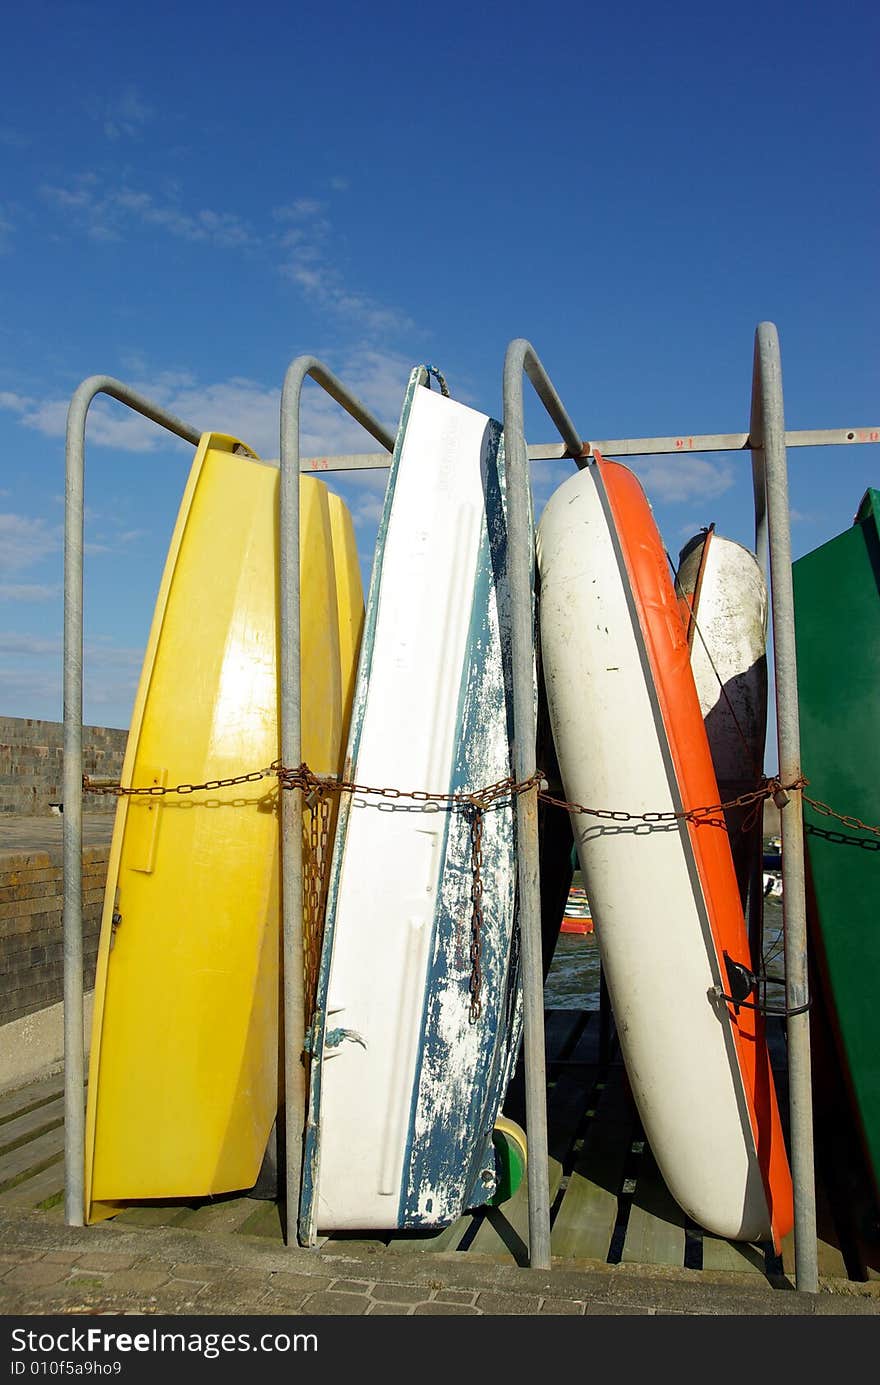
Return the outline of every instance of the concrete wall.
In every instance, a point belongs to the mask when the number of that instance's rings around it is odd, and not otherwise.
[[[50,812],[50,804],[61,802],[63,795],[63,723],[0,716],[0,813],[42,815]],[[119,779],[128,731],[101,727],[83,727],[84,772],[98,778]],[[88,811],[114,812],[115,798],[89,794],[87,803]]]

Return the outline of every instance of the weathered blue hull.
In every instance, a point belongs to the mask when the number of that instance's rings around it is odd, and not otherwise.
[[[308,1240],[319,1230],[439,1227],[492,1197],[496,1184],[492,1133],[517,1053],[522,1026],[517,924],[515,806],[508,796],[481,815],[477,912],[474,907],[474,813],[451,797],[473,794],[512,775],[512,682],[503,451],[499,424],[423,387],[417,370],[407,390],[378,539],[352,717],[346,776],[366,788],[401,790],[400,796],[343,795],[329,882],[327,916],[311,1045],[312,1061],[300,1228]]]

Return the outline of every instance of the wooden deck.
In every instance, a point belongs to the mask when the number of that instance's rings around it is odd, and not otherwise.
[[[599,1013],[577,1010],[553,1010],[546,1014],[552,1254],[559,1259],[725,1271],[760,1276],[777,1285],[791,1280],[794,1268],[793,1245],[788,1242],[778,1258],[769,1244],[743,1244],[720,1240],[690,1222],[668,1194],[638,1121],[613,1033],[602,1036]],[[0,1097],[0,1208],[36,1211],[49,1218],[63,1219],[63,1080],[60,1074]],[[504,1206],[470,1213],[439,1233],[374,1237],[336,1236],[322,1240],[324,1248],[460,1252],[488,1255],[513,1263],[528,1264],[528,1207],[524,1185]],[[263,1237],[283,1242],[280,1209],[274,1202],[234,1195],[212,1199],[131,1205],[115,1220],[141,1226],[160,1225]],[[819,1275],[837,1280],[876,1278],[877,1266],[866,1265],[832,1211],[833,1198],[818,1180]],[[787,1111],[783,1032],[777,1020],[771,1038],[783,1112]],[[505,1106],[506,1113],[524,1125],[521,1074],[516,1076]]]

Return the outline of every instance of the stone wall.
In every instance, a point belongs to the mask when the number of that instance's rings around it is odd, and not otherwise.
[[[63,723],[0,716],[0,814],[7,813],[41,816],[51,812],[50,805],[61,803],[63,796]],[[96,778],[119,779],[128,732],[124,730],[89,726],[83,728],[83,756],[84,772]],[[87,804],[88,810],[113,813],[117,801],[111,796],[90,795]]]
[[[60,849],[0,853],[0,1026],[57,1003],[63,996],[63,875]],[[93,986],[109,850],[109,844],[83,847],[83,977],[86,990]]]

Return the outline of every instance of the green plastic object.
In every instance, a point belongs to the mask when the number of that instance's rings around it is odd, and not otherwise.
[[[493,1131],[493,1145],[495,1157],[497,1183],[496,1190],[488,1205],[498,1206],[508,1201],[516,1192],[522,1183],[525,1176],[527,1160],[525,1134],[517,1124],[505,1117],[500,1117]]]
[[[870,488],[863,497],[852,528],[793,563],[802,770],[808,782],[804,795],[833,809],[833,816],[803,802],[808,884],[808,919],[814,987],[820,984],[835,1047],[878,1198],[880,1190],[880,835],[867,829],[880,826],[880,491]]]

